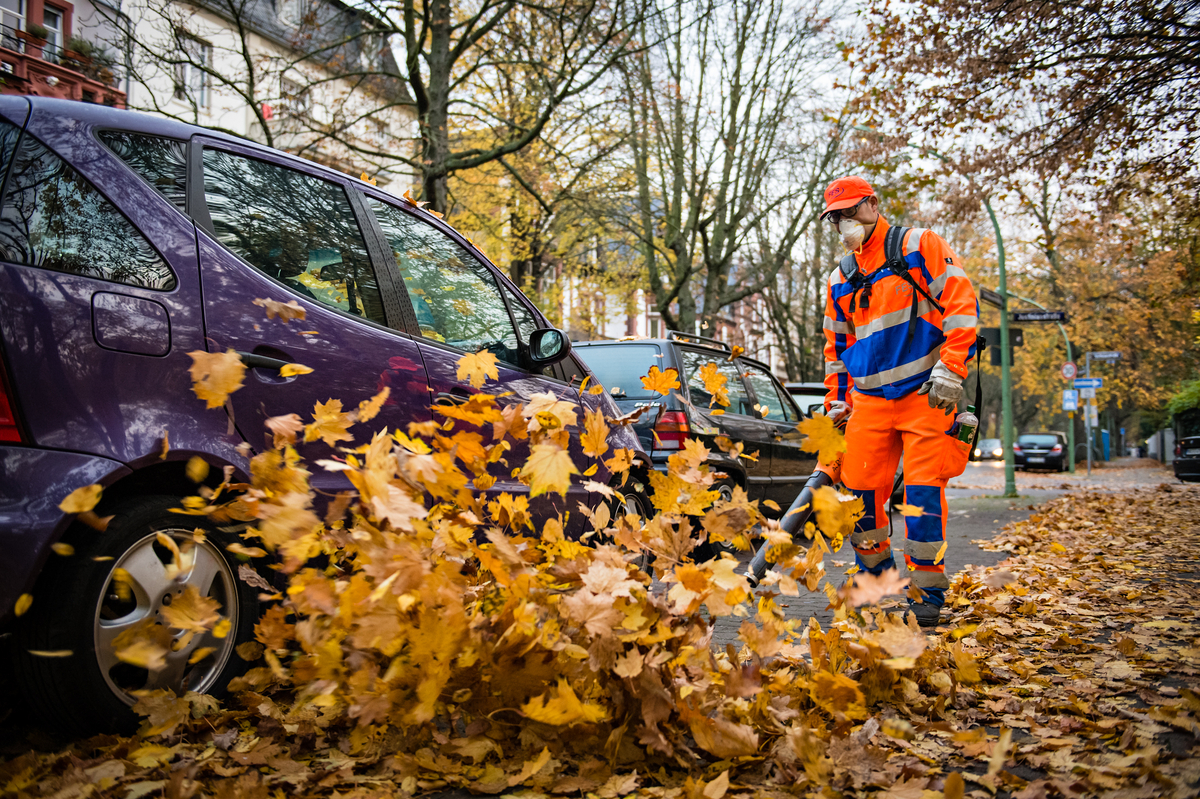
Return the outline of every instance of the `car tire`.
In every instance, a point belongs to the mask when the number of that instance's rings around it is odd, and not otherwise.
[[[171,513],[180,503],[176,497],[152,496],[132,500],[104,512],[114,515],[104,533],[76,525],[63,540],[75,548],[69,556],[52,555],[38,580],[32,605],[14,629],[15,670],[31,709],[55,727],[70,734],[133,730],[138,719],[132,710],[134,689],[172,688],[180,696],[187,690],[222,695],[230,679],[244,671],[247,664],[234,652],[238,644],[251,640],[258,615],[257,591],[237,576],[239,563],[224,548],[233,539],[203,517]],[[140,623],[166,626],[158,612],[189,585],[220,603],[218,612],[232,624],[224,639],[211,633],[193,635],[185,647],[166,656],[167,666],[154,673],[119,661],[111,653],[112,642],[120,632]],[[168,535],[192,563],[173,581],[165,569],[174,557],[156,536]],[[194,664],[187,663],[197,650],[210,647],[214,650]],[[117,568],[124,569],[131,579],[124,584],[112,580]],[[170,631],[174,646],[185,637],[181,631]],[[56,656],[35,655],[46,651]]]
[[[641,485],[641,481],[628,480],[626,485],[614,487],[615,495],[610,502],[610,515],[615,519],[620,515],[637,514],[643,521],[647,521],[653,517],[654,513],[652,505],[644,490],[638,490],[634,483]],[[646,549],[639,554],[635,561],[636,565],[648,574],[652,574],[652,567],[653,555]]]

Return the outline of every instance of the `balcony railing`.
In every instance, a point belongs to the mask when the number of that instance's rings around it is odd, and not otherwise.
[[[113,63],[107,58],[84,55],[34,37],[27,32],[5,25],[0,25],[0,47],[31,57],[38,57],[42,60],[79,73],[90,79],[108,86],[119,86],[119,80]]]

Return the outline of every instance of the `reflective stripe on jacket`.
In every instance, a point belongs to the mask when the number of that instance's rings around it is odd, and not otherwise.
[[[851,401],[849,389],[894,400],[918,389],[927,379],[938,360],[964,379],[967,375],[966,362],[974,357],[979,308],[972,285],[961,265],[961,261],[942,238],[931,231],[917,228],[908,232],[902,246],[910,276],[944,309],[944,313],[918,294],[918,317],[911,343],[906,346],[913,289],[906,281],[888,271],[879,272],[885,261],[883,244],[889,224],[881,217],[856,262],[871,288],[865,308],[863,300],[866,289],[858,291],[853,314],[850,310],[855,288],[836,267],[828,279],[824,322],[827,400]]]

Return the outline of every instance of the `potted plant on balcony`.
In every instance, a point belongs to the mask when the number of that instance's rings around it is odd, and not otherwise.
[[[67,40],[64,51],[64,54],[66,58],[82,68],[88,67],[92,62],[92,52],[95,46],[90,42],[77,36],[74,36]]]
[[[49,29],[39,24],[32,24],[27,26],[24,31],[17,30],[17,36],[25,41],[38,46],[44,45],[49,34]]]

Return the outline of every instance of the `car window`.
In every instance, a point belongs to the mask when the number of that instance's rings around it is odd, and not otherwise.
[[[744,368],[744,376],[749,383],[758,401],[761,417],[775,421],[788,422],[798,422],[799,418],[790,402],[785,401],[781,396],[772,377],[765,371],[755,366],[747,364],[741,364]]]
[[[161,291],[174,289],[177,278],[145,237],[80,173],[31,136],[25,134],[16,153],[6,187],[0,219],[0,257],[5,261]],[[0,147],[7,153],[15,139],[15,129],[5,123]]]
[[[645,388],[639,378],[648,374],[651,368],[656,366],[663,370],[663,358],[658,346],[651,344],[622,344],[581,346],[574,351],[585,363],[598,381],[609,393],[619,398],[636,399],[658,399],[662,396]]]
[[[364,241],[343,186],[299,172],[298,170],[206,147],[203,154],[205,196],[217,240],[255,268],[287,286],[292,291],[349,314],[386,325],[382,299],[375,274],[368,257]]]
[[[525,343],[529,342],[533,332],[538,328],[538,324],[534,317],[527,307],[506,284],[500,283],[506,296],[522,342]]]
[[[110,130],[98,132],[98,138],[140,176],[182,211],[186,211],[186,189],[187,167],[186,142],[157,136]]]
[[[370,204],[393,252],[396,264],[403,278],[422,336],[470,352],[487,350],[511,365],[520,365],[517,334],[497,281],[488,268],[451,237],[429,224],[398,208],[371,198]]]
[[[683,367],[685,384],[691,401],[696,407],[702,410],[709,407],[711,401],[713,410],[721,408],[720,404],[712,401],[712,395],[706,390],[700,376],[701,369],[707,364],[711,363],[716,365],[718,373],[726,377],[726,392],[730,401],[725,411],[745,415],[754,415],[753,406],[742,380],[738,366],[722,355],[706,352],[681,349],[680,356]]]
[[[1052,435],[1021,435],[1018,440],[1021,445],[1042,446],[1052,447],[1059,442],[1056,436]]]

